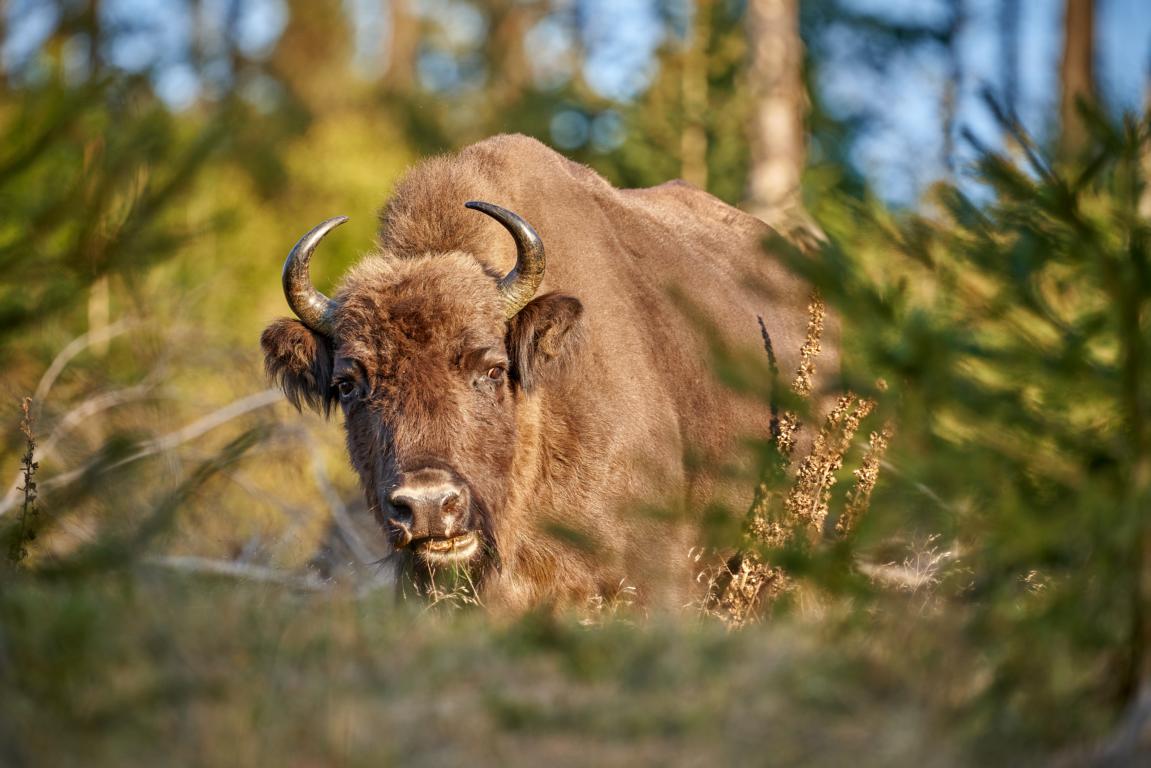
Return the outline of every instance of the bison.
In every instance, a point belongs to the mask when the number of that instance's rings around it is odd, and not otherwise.
[[[807,325],[810,288],[761,247],[770,230],[762,222],[679,180],[648,189],[617,189],[593,171],[524,136],[497,136],[450,155],[427,160],[407,173],[382,212],[376,249],[349,271],[331,299],[311,284],[308,264],[319,242],[346,218],[328,219],[306,234],[289,253],[283,271],[283,290],[296,319],[276,319],[260,338],[268,373],[296,407],[343,411],[348,453],[370,508],[396,555],[392,559],[411,584],[428,585],[438,569],[466,573],[486,605],[520,609],[543,603],[564,604],[612,594],[624,584],[647,606],[675,606],[687,600],[693,577],[689,553],[697,540],[700,516],[711,504],[746,510],[755,484],[728,480],[741,440],[767,437],[771,415],[763,400],[727,389],[717,378],[709,354],[715,343],[762,350],[761,317],[785,369],[797,363]],[[823,336],[823,378],[837,366],[836,332],[830,327]]]

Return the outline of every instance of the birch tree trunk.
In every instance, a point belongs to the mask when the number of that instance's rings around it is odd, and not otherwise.
[[[1145,185],[1139,199],[1138,210],[1139,214],[1146,218],[1151,218],[1151,139],[1146,139],[1142,145],[1140,156],[1142,176]],[[1151,117],[1151,77],[1144,85],[1144,122]]]
[[[711,25],[712,0],[696,0],[692,29],[684,54],[681,82],[681,95],[683,106],[683,124],[680,140],[681,178],[699,188],[706,190],[708,186],[707,143],[707,115],[709,94],[708,63],[708,43],[711,36]]]
[[[1002,0],[998,17],[999,29],[1000,64],[1002,83],[1002,102],[1009,115],[1016,115],[1019,103],[1019,86],[1020,80],[1019,61],[1019,49],[1021,45],[1020,30],[1022,7],[1019,0]]]
[[[98,231],[91,233],[88,246],[89,266],[96,275],[89,289],[88,304],[88,331],[94,337],[100,337],[109,326],[111,315],[111,292],[108,275],[105,271],[106,254],[102,235]],[[87,0],[82,10],[81,25],[88,40],[87,76],[93,84],[101,78],[103,65],[101,47],[103,40],[100,0]],[[103,142],[99,139],[92,139],[86,142],[84,153],[84,170],[91,178],[95,178],[97,165],[102,154]],[[104,356],[109,348],[107,340],[94,343],[91,348],[93,355]],[[95,184],[85,183],[85,198],[91,198],[95,193]]]
[[[1094,25],[1095,5],[1094,0],[1066,0],[1064,26],[1065,33],[1061,63],[1061,146],[1065,153],[1073,153],[1082,149],[1087,140],[1087,129],[1077,110],[1076,103],[1079,99],[1090,101],[1094,98]]]
[[[387,8],[389,23],[388,38],[384,47],[384,74],[385,82],[389,90],[403,94],[409,93],[414,89],[417,48],[419,43],[419,20],[415,15],[411,7],[411,0],[387,0]]]
[[[803,46],[799,33],[799,0],[748,0],[745,23],[749,50],[747,80],[752,101],[749,143],[751,159],[745,209],[785,234],[822,238],[822,234],[803,209],[800,182],[806,156],[803,128],[808,102],[802,75]]]

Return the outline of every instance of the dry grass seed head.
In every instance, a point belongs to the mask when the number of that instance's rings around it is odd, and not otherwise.
[[[745,537],[752,546],[723,565],[702,571],[696,580],[708,582],[703,612],[720,617],[728,626],[737,627],[749,622],[782,594],[795,590],[795,582],[780,568],[765,563],[753,550],[758,547],[783,548],[796,532],[803,531],[818,538],[823,534],[833,488],[862,421],[873,411],[876,402],[847,393],[839,397],[786,490],[773,489],[766,479],[760,483],[748,519]],[[879,473],[880,462],[893,432],[888,422],[879,431],[871,433],[861,464],[853,473],[854,483],[847,493],[844,511],[836,524],[836,535],[843,536],[850,532],[867,507]],[[817,357],[820,353],[825,314],[824,304],[818,294],[812,294],[808,309],[808,326],[792,388],[801,398],[810,398],[814,390]],[[796,412],[782,412],[774,436],[784,472],[790,464],[802,424]],[[765,332],[765,343],[770,358],[773,354]],[[782,496],[782,510],[777,511]]]
[[[881,462],[893,433],[893,426],[890,421],[883,424],[881,429],[870,433],[867,449],[860,465],[853,473],[855,480],[854,487],[847,493],[847,502],[841,515],[836,524],[836,533],[841,537],[848,535],[854,528],[859,518],[869,506],[871,494],[878,479]]]

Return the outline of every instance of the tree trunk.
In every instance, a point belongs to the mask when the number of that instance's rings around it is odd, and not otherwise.
[[[288,22],[270,59],[270,70],[285,84],[292,89],[308,109],[318,112],[340,103],[347,98],[347,90],[333,85],[343,82],[351,57],[351,31],[342,0],[288,0]]]
[[[1022,9],[1020,0],[1002,0],[999,14],[1000,52],[1000,67],[1002,75],[1002,104],[1008,115],[1015,116],[1018,110],[1019,94],[1019,50],[1021,41],[1019,33]]]
[[[388,90],[403,94],[409,93],[414,89],[415,83],[416,58],[418,52],[420,24],[411,7],[411,0],[387,0],[389,22],[388,38],[384,47],[384,81]]]
[[[1080,99],[1089,101],[1094,98],[1094,0],[1066,0],[1064,27],[1065,34],[1061,65],[1061,146],[1065,153],[1071,154],[1081,150],[1087,141],[1087,128],[1079,114],[1075,103]]]
[[[951,0],[951,14],[947,30],[947,64],[948,72],[943,94],[942,107],[943,160],[948,173],[953,179],[956,172],[955,142],[957,118],[963,71],[959,39],[966,20],[966,7],[965,0]]]
[[[800,183],[806,155],[803,128],[808,102],[802,75],[803,46],[799,33],[799,0],[748,0],[745,23],[749,47],[747,78],[752,101],[749,143],[751,158],[745,209],[785,233],[823,236],[803,212]]]
[[[507,106],[518,102],[530,85],[531,73],[525,46],[525,37],[532,24],[537,20],[541,9],[532,4],[527,4],[511,0],[501,0],[501,2],[488,2],[488,17],[491,31],[487,39],[485,58],[488,63],[489,73],[488,97],[493,105]]]
[[[95,336],[100,335],[110,323],[111,311],[111,294],[108,275],[104,272],[106,256],[102,237],[97,233],[91,233],[90,267],[96,275],[89,289],[88,304],[88,331]],[[81,27],[88,40],[87,76],[93,83],[101,77],[103,66],[101,47],[103,35],[100,13],[100,0],[86,0],[81,19]],[[102,142],[93,139],[86,144],[84,155],[84,168],[90,179],[95,179],[102,149]],[[106,355],[108,348],[108,341],[100,341],[92,344],[91,351],[96,356]],[[95,183],[85,186],[88,192],[94,191]]]
[[[100,0],[87,0],[82,11],[81,22],[82,30],[88,40],[87,76],[94,81],[99,77],[102,66],[101,48],[102,34],[100,12]]]
[[[3,50],[8,39],[8,27],[7,23],[8,13],[8,5],[7,0],[0,0],[0,50]],[[5,62],[0,59],[0,93],[6,92],[8,89],[10,74]]]
[[[680,140],[681,178],[702,189],[707,190],[708,180],[707,153],[708,143],[706,127],[709,95],[708,66],[708,45],[711,35],[712,0],[696,0],[693,27],[682,54],[684,58],[681,78],[683,123]]]
[[[225,54],[231,79],[230,89],[234,92],[241,87],[246,62],[244,56],[237,43],[240,35],[239,28],[244,8],[244,0],[230,0],[227,7],[225,17],[225,28],[228,32],[224,39],[225,49]]]

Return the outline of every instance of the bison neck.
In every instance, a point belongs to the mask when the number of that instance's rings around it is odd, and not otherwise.
[[[603,371],[602,361],[588,360],[586,365],[571,366],[569,374],[529,395],[517,390],[517,431],[512,480],[506,505],[493,525],[501,565],[486,586],[485,602],[515,610],[550,602],[576,606],[596,598],[609,598],[623,588],[644,605],[681,605],[688,580],[686,573],[689,529],[682,515],[684,482],[677,424],[665,419],[657,423],[621,415],[620,405],[639,394],[626,392],[632,386],[625,380],[608,384],[584,380],[578,371]],[[682,562],[684,579],[667,578]]]

